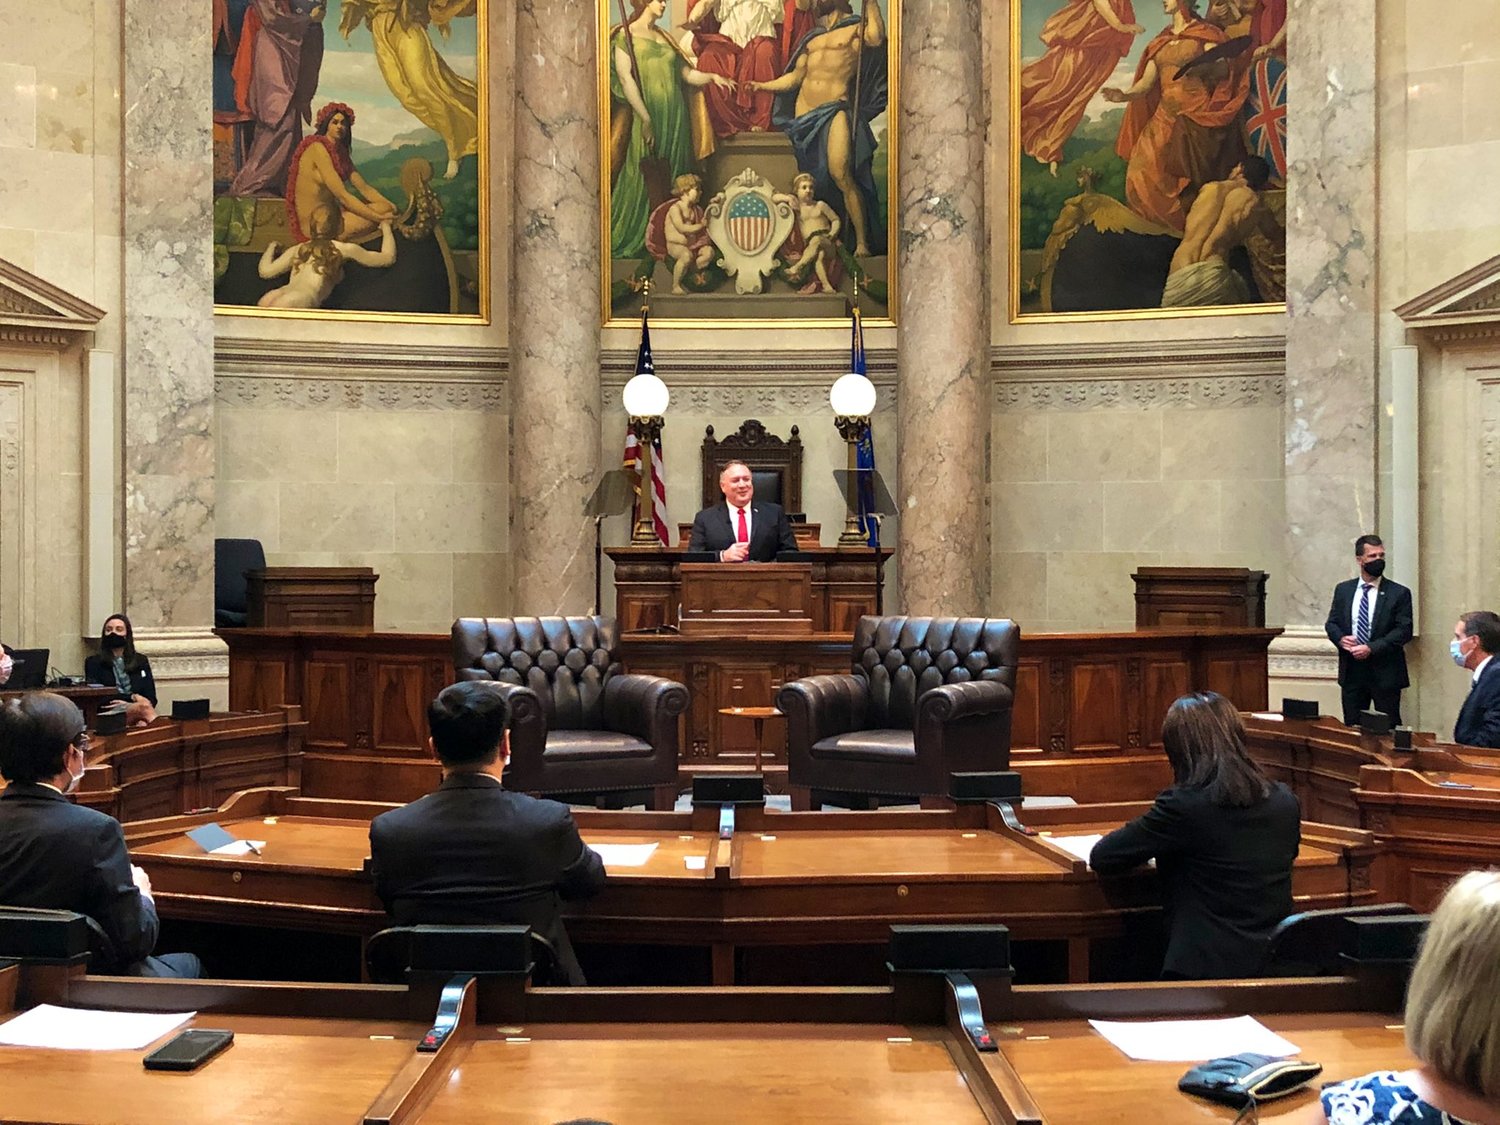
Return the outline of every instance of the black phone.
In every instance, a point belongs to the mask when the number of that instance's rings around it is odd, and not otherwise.
[[[226,1048],[232,1043],[234,1036],[233,1031],[193,1028],[183,1031],[143,1059],[143,1064],[147,1069],[177,1071],[192,1071]]]

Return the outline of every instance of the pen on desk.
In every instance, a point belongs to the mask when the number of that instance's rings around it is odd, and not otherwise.
[[[260,848],[256,846],[254,842],[247,840],[245,842],[250,852],[259,856],[263,854]]]

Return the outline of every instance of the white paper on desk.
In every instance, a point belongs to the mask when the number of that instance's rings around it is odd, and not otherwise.
[[[1091,835],[1055,836],[1045,837],[1049,842],[1062,849],[1087,864],[1093,848],[1103,837],[1100,833]]]
[[[1252,718],[1268,721],[1275,721],[1279,722],[1284,721],[1284,715],[1280,713],[1268,712],[1255,712],[1250,714]]]
[[[79,1050],[140,1050],[194,1017],[195,1012],[163,1013],[143,1013],[74,1009],[42,1004],[0,1025],[0,1045]]]
[[[657,848],[657,842],[642,844],[589,844],[591,848],[601,856],[606,868],[639,867],[645,866]]]
[[[1283,1057],[1299,1054],[1299,1048],[1248,1015],[1235,1018],[1171,1021],[1123,1022],[1095,1020],[1088,1021],[1098,1032],[1130,1058],[1143,1061],[1196,1062],[1248,1052]]]
[[[226,856],[242,856],[250,854],[254,851],[263,850],[266,845],[266,841],[235,840],[231,842],[212,849],[208,854]]]

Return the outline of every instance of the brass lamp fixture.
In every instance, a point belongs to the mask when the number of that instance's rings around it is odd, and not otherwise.
[[[837,430],[847,444],[848,474],[846,502],[848,509],[845,527],[837,542],[841,546],[861,546],[868,541],[859,517],[858,470],[858,445],[869,431],[870,418],[876,404],[877,395],[875,386],[863,373],[849,372],[835,381],[830,390],[830,401]]]

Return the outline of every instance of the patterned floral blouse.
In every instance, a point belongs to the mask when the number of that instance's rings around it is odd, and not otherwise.
[[[1464,1120],[1450,1115],[1425,1102],[1408,1086],[1400,1081],[1398,1073],[1386,1071],[1377,1073],[1324,1087],[1321,1096],[1322,1107],[1331,1125],[1468,1125]]]

